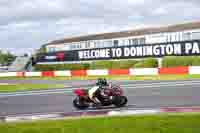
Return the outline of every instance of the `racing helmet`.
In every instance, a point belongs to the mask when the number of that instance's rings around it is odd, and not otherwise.
[[[96,85],[99,86],[106,86],[108,84],[106,79],[104,78],[98,78],[97,81]]]

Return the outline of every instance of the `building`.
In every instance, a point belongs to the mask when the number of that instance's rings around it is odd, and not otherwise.
[[[196,55],[200,54],[200,50],[196,48],[198,46],[199,49],[200,31],[200,22],[194,22],[190,23],[182,24],[167,26],[165,27],[149,28],[137,30],[133,30],[118,32],[108,33],[89,35],[77,37],[67,38],[53,41],[42,46],[46,49],[46,53],[40,56],[39,62],[47,62],[70,61],[83,61],[87,60],[110,59],[124,59],[128,58],[149,57],[159,57],[171,55]],[[187,43],[191,42],[191,46]]]

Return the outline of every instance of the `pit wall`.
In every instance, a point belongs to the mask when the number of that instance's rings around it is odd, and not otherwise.
[[[122,75],[136,76],[145,75],[155,75],[180,74],[200,74],[200,66],[191,66],[187,67],[180,67],[162,68],[148,68],[124,69],[109,69],[91,70],[75,70],[69,71],[71,70],[61,71],[51,71],[33,72],[12,72],[0,73],[0,77],[61,77],[80,76],[98,76],[115,75],[113,76]]]

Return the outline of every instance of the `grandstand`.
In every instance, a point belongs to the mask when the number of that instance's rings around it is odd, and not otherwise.
[[[40,64],[62,63],[75,62],[96,60],[119,59],[132,59],[148,57],[154,57],[159,58],[164,56],[179,55],[198,55],[200,54],[197,49],[194,53],[193,47],[199,47],[200,31],[200,22],[193,22],[191,23],[172,25],[164,27],[148,28],[136,30],[123,31],[119,32],[108,33],[89,35],[76,37],[66,38],[58,40],[55,40],[43,45],[42,48],[45,49],[45,53],[40,53],[37,58],[37,62]]]
[[[31,66],[30,63],[30,57],[22,56],[18,56],[12,64],[8,67],[8,71],[28,71],[32,68],[29,67]]]

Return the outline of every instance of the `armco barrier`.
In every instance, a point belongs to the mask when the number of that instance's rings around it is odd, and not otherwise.
[[[97,76],[100,75],[98,76],[105,75],[109,75],[109,71],[105,69],[106,70],[102,69],[104,70],[87,70],[87,75],[90,76]]]
[[[86,70],[72,70],[71,72],[71,76],[87,76]]]
[[[0,77],[52,77],[61,76],[65,77],[74,76],[96,76],[115,75],[136,75],[154,75],[173,74],[200,74],[200,66],[190,66],[188,67],[182,67],[164,68],[139,68],[133,69],[135,68],[127,69],[110,69],[90,70],[75,70],[69,71],[71,70],[61,71],[53,71],[35,72],[6,72],[0,73]]]
[[[0,73],[0,77],[17,77],[17,72],[2,72],[4,73]]]
[[[54,74],[56,77],[59,76],[71,76],[71,71],[55,71]]]
[[[43,72],[42,73],[42,77],[55,77],[54,71],[45,71]]]
[[[189,67],[174,67],[172,68],[159,68],[159,74],[189,74]]]
[[[138,68],[136,69],[130,69],[129,72],[130,75],[158,75],[158,69],[156,68]]]
[[[24,77],[25,76],[25,72],[16,72],[16,76],[19,77]]]
[[[42,72],[25,72],[24,76],[27,77],[41,77],[42,76]]]
[[[109,75],[129,75],[129,69],[112,69],[110,70],[109,71]]]
[[[200,66],[190,66],[189,69],[189,74],[200,74]]]

